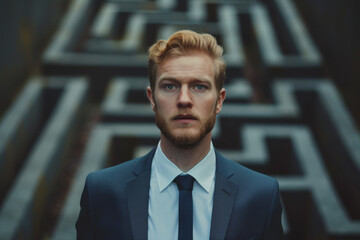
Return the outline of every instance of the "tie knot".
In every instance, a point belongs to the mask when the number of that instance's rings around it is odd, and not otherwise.
[[[194,179],[191,175],[185,174],[187,175],[180,175],[175,178],[174,181],[177,185],[179,190],[192,190],[193,188]]]

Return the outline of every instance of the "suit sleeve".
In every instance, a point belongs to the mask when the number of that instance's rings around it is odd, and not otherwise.
[[[276,240],[283,239],[283,230],[281,221],[282,207],[280,199],[279,186],[278,182],[276,181],[275,181],[272,194],[272,198],[270,206],[269,211],[266,227],[264,233],[263,239],[266,240]]]
[[[93,231],[91,215],[90,200],[90,189],[91,183],[90,176],[88,176],[86,180],[84,189],[82,193],[80,204],[81,209],[79,215],[77,222],[76,221],[77,240],[88,240],[93,239],[92,231]]]

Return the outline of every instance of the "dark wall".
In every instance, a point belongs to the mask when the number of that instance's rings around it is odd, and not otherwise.
[[[295,0],[296,4],[304,19],[309,30],[324,58],[326,74],[334,80],[353,116],[356,122],[358,127],[360,127],[360,12],[360,1],[356,0]]]
[[[7,108],[16,97],[16,93],[20,90],[30,74],[34,74],[37,70],[37,64],[42,52],[50,38],[51,34],[54,32],[69,1],[67,0],[0,0],[0,118]]]

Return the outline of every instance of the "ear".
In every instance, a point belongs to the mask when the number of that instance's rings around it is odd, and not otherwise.
[[[222,88],[219,93],[218,96],[216,107],[216,114],[220,113],[222,108],[223,103],[226,97],[226,90],[223,88]]]
[[[154,98],[153,94],[154,94],[150,86],[148,86],[147,89],[147,96],[151,104],[151,106],[153,110],[154,112],[155,110],[155,105]]]

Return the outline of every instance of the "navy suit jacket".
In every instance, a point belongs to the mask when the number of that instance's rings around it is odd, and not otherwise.
[[[128,239],[143,240],[147,239],[148,227],[148,207],[151,165],[155,149],[143,157],[132,160],[116,166],[94,172],[88,175],[81,199],[81,210],[76,224],[77,234],[77,239],[112,239]],[[245,240],[266,239],[277,240],[282,238],[281,213],[282,209],[280,201],[278,182],[272,178],[253,171],[239,164],[225,158],[216,152],[216,166],[215,185],[211,225],[210,240],[227,239]]]

